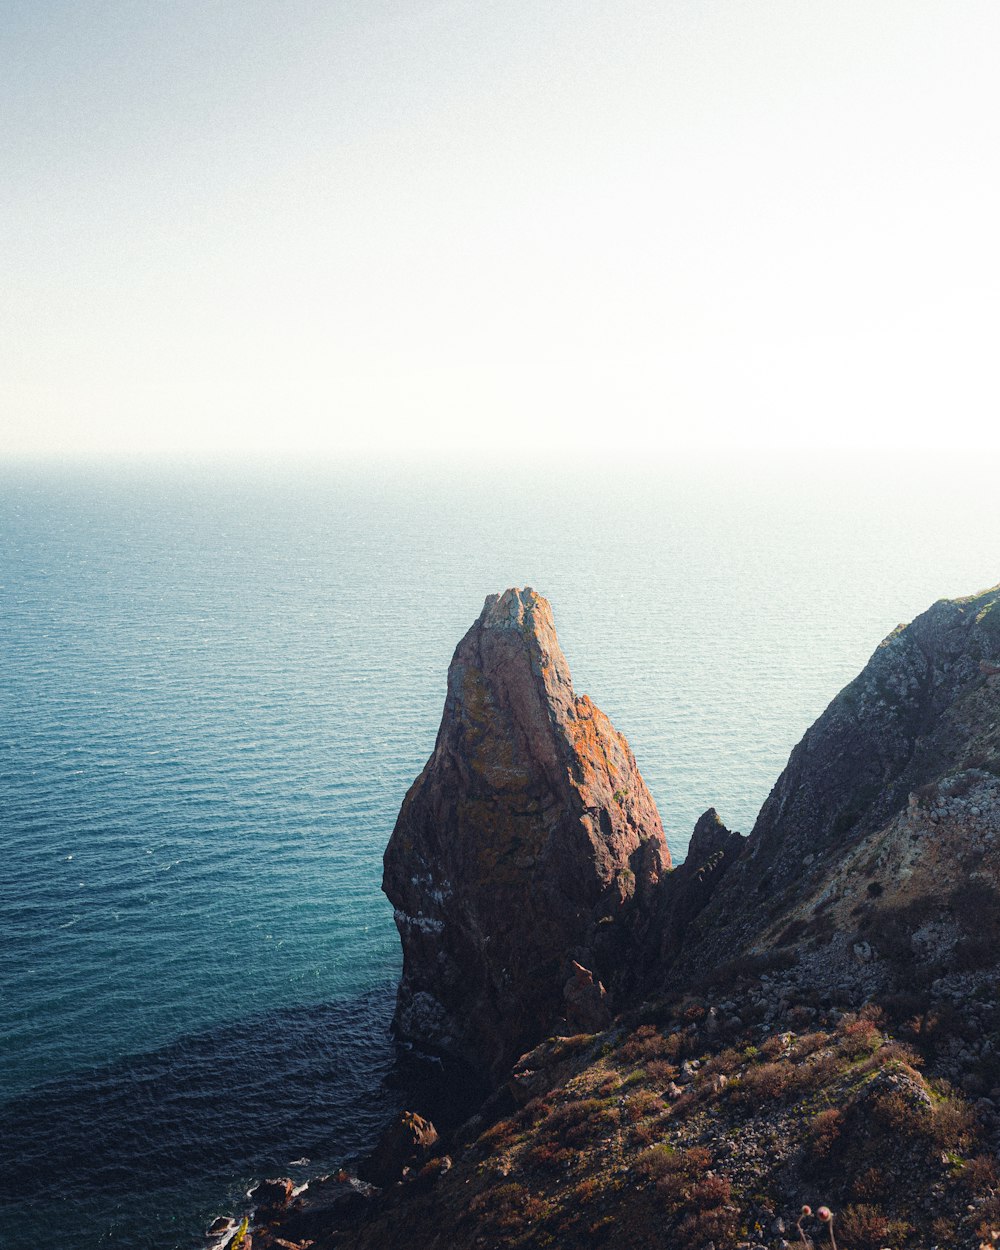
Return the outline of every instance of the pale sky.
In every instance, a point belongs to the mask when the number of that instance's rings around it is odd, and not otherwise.
[[[0,18],[0,457],[178,455],[572,454],[647,460],[687,447],[932,447],[942,442],[1000,451],[997,363],[1000,280],[1000,3],[988,0],[469,0],[5,0]]]

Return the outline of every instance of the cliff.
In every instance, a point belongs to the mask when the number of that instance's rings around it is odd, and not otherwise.
[[[678,988],[738,955],[794,953],[798,975],[857,1002],[912,989],[917,980],[961,979],[956,963],[969,963],[971,945],[1000,923],[1000,896],[994,899],[999,861],[994,851],[1000,766],[1000,679],[994,673],[1000,659],[1000,588],[965,599],[940,602],[884,640],[860,675],[838,695],[797,746],[764,805],[743,853],[705,909],[689,927],[668,978]]]
[[[670,862],[660,818],[627,742],[586,696],[576,696],[547,601],[529,588],[492,596],[457,648],[449,669],[446,702],[433,754],[405,798],[384,858],[383,889],[393,904],[405,958],[395,1020],[397,1034],[500,1076],[513,1060],[569,1015],[593,1027],[604,1021],[606,995],[641,944],[652,913],[654,891]]]
[[[424,1019],[410,1007],[421,992],[438,1002],[427,1034],[491,1065],[499,1087],[470,1121],[445,1140],[414,1116],[396,1126],[377,1156],[395,1161],[380,1190],[316,1191],[259,1222],[254,1247],[440,1247],[674,1247],[678,1250],[788,1250],[792,1244],[834,1244],[826,1226],[802,1207],[831,1206],[840,1250],[982,1250],[1000,1241],[1000,587],[965,600],[943,601],[890,635],[795,748],[747,840],[727,829],[713,809],[699,819],[685,864],[664,875],[661,843],[630,751],[595,709],[574,696],[544,601],[525,590],[492,599],[457,651],[435,754],[407,797],[386,858],[386,888],[406,905],[399,923],[408,958],[399,1010],[403,1029]],[[613,989],[616,1018],[547,1038],[504,1069],[501,1059],[558,1012],[567,960],[580,956],[577,985],[595,968]],[[544,914],[564,874],[578,902],[562,911],[556,946],[517,963],[517,942],[554,934]],[[509,1030],[484,998],[483,986],[517,1016]],[[513,987],[531,1004],[531,1016],[518,1016]],[[634,891],[621,886],[625,863],[637,878]],[[504,954],[492,964],[494,931]],[[532,989],[537,967],[545,994]],[[466,1008],[477,1030],[462,1028]]]

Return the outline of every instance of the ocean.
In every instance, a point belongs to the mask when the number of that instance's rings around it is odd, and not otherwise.
[[[389,906],[379,890],[382,852],[404,794],[434,745],[450,655],[489,593],[529,584],[549,598],[578,693],[587,692],[629,738],[679,860],[697,816],[714,805],[728,826],[747,831],[795,742],[889,631],[942,597],[974,592],[1000,580],[1000,513],[989,465],[968,468],[866,470],[566,469],[130,467],[9,467],[0,475],[0,1244],[7,1250],[67,1242],[77,1249],[194,1250],[213,1216],[238,1209],[255,1178],[320,1174],[367,1147],[395,1107],[418,1096],[387,1035],[401,956]]]

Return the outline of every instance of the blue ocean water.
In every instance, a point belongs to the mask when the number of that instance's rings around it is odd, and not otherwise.
[[[969,593],[1000,580],[1000,512],[990,480],[882,471],[849,479],[839,474],[422,471],[371,467],[349,470],[7,468],[0,477],[0,1119],[0,1245],[17,1250],[68,1237],[78,1249],[194,1247],[211,1217],[236,1206],[254,1177],[326,1171],[366,1145],[403,1094],[386,1033],[400,958],[390,909],[380,892],[381,854],[406,789],[433,747],[451,653],[489,592],[529,584],[549,597],[578,692],[588,692],[629,738],[679,859],[697,815],[713,804],[731,827],[748,829],[796,740],[890,629],[942,596]]]

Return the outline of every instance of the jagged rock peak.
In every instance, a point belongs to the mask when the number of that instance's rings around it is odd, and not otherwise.
[[[715,808],[711,807],[699,818],[694,827],[687,851],[685,866],[696,871],[711,857],[725,850],[735,836],[724,824]]]
[[[508,589],[504,592],[487,596],[478,623],[482,628],[515,629],[522,633],[537,632],[540,628],[555,638],[551,607],[545,599],[530,587]]]
[[[761,810],[746,847],[718,891],[687,932],[672,980],[680,985],[698,969],[738,956],[794,946],[799,957],[803,933],[830,963],[829,943],[845,947],[850,965],[853,941],[861,950],[870,945],[867,935],[893,907],[911,906],[921,884],[936,880],[939,892],[977,861],[998,881],[993,860],[972,839],[962,848],[962,837],[925,839],[929,823],[920,816],[928,797],[955,788],[980,797],[969,805],[977,837],[992,831],[995,784],[1000,765],[1000,585],[966,598],[938,601],[906,626],[900,625],[879,644],[865,668],[833,700],[796,747]],[[866,981],[851,968],[841,973],[844,983],[873,988],[872,966],[866,965]],[[941,862],[931,847],[949,847],[952,863]],[[847,940],[846,929],[859,924],[862,917],[869,928]],[[946,821],[941,815],[933,827],[943,835]],[[910,971],[918,956],[906,953]]]
[[[384,858],[383,889],[393,903],[405,957],[395,1020],[398,1033],[496,1074],[555,1025],[564,1008],[563,993],[575,959],[613,994],[616,971],[640,942],[653,911],[652,893],[670,862],[660,818],[627,742],[586,696],[576,697],[547,600],[528,587],[489,596],[479,617],[458,646],[449,669],[445,709],[433,754],[406,796]]]
[[[742,854],[747,840],[741,833],[729,831],[714,808],[709,808],[696,822],[688,847],[686,858],[664,883],[664,887],[660,892],[657,921],[651,928],[652,940],[647,961],[651,966],[643,974],[655,983],[680,952],[687,930],[708,904],[726,875]]]

